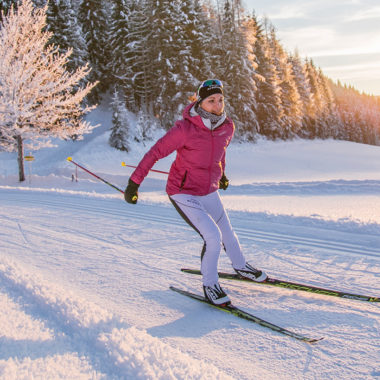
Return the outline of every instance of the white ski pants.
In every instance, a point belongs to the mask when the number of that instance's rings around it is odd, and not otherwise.
[[[230,221],[222,203],[218,191],[212,193],[204,196],[199,196],[184,194],[176,194],[169,197],[176,209],[185,220],[188,223],[200,234],[204,241],[204,244],[201,256],[201,271],[203,278],[203,285],[210,286],[218,282],[218,271],[217,269],[220,252],[223,245],[233,267],[239,269],[245,267],[245,260],[237,237],[232,228]]]

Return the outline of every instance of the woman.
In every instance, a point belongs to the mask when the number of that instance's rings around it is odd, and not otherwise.
[[[176,158],[171,167],[166,188],[170,200],[183,219],[198,232],[204,241],[204,245],[201,255],[201,270],[205,297],[212,303],[220,305],[230,303],[229,297],[219,285],[217,268],[218,260],[222,246],[230,259],[234,270],[240,275],[261,283],[267,278],[266,274],[246,263],[237,237],[232,228],[226,212],[223,206],[218,191],[219,187],[225,191],[229,183],[224,173],[225,165],[225,153],[234,133],[234,123],[225,115],[224,106],[223,86],[220,80],[213,79],[202,82],[197,91],[197,100],[186,108],[183,113],[183,119],[178,121],[145,155],[131,176],[125,192],[125,200],[129,203],[136,204],[138,197],[138,187],[156,162],[177,150]]]

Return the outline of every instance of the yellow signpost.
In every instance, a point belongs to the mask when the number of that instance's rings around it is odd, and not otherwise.
[[[29,163],[29,184],[31,184],[31,165],[33,160],[34,162],[34,156],[30,154],[31,155],[28,155],[24,156],[25,161],[28,161]]]

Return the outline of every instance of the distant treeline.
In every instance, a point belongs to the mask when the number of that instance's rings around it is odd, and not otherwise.
[[[98,102],[105,93],[113,93],[113,131],[110,145],[127,150],[129,138],[142,139],[149,137],[149,130],[158,125],[166,129],[172,126],[200,82],[207,78],[218,78],[224,82],[228,113],[236,123],[236,137],[242,141],[254,141],[259,134],[271,139],[289,139],[299,136],[305,138],[331,138],[380,145],[380,98],[359,92],[355,88],[332,82],[310,59],[301,59],[297,52],[287,52],[277,38],[275,29],[268,19],[259,19],[254,13],[248,14],[237,0],[181,0],[49,0],[47,26],[54,34],[53,43],[58,44],[63,52],[72,46],[73,52],[68,67],[74,69],[88,61],[93,69],[88,80],[100,82],[87,101]],[[128,125],[128,111],[138,114],[137,131],[132,131]],[[6,13],[13,1],[0,1],[0,7]],[[46,0],[35,0],[36,6],[44,6]]]

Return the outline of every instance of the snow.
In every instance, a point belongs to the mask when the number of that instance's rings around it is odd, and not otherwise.
[[[80,142],[56,142],[57,148],[30,152],[36,157],[24,184],[17,181],[16,154],[0,153],[0,377],[6,379],[320,379],[380,379],[379,355],[380,304],[362,302],[226,280],[221,281],[234,303],[257,316],[310,337],[325,337],[322,341],[312,345],[295,340],[184,297],[169,290],[170,284],[201,293],[201,279],[197,276],[180,273],[180,267],[198,268],[202,243],[196,233],[181,220],[165,195],[165,175],[152,172],[140,188],[140,198],[137,205],[126,204],[121,193],[78,169],[78,182],[72,180],[76,167],[65,159],[69,157],[123,190],[133,169],[121,166],[121,161],[135,166],[152,143],[133,147],[129,154],[108,147],[110,113],[104,105],[89,114],[89,121],[102,124]],[[331,140],[274,142],[260,140],[256,145],[232,143],[227,153],[227,174],[232,185],[221,194],[248,260],[274,277],[380,297],[380,147]],[[156,163],[155,169],[168,170],[173,156]],[[226,271],[232,270],[223,252],[218,269]]]

